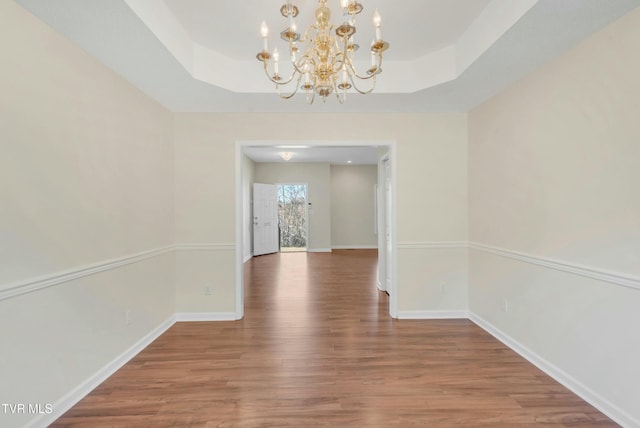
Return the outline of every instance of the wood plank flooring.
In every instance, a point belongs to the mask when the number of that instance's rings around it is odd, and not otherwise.
[[[377,252],[370,250],[344,250],[331,253],[299,253],[277,254],[255,258],[245,265],[245,319],[236,322],[178,323],[64,415],[52,426],[59,427],[306,427],[316,426],[349,427],[547,426],[606,427],[617,425],[468,320],[391,320],[388,315],[388,297],[375,289]]]

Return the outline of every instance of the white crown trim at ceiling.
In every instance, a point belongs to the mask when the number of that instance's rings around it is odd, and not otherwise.
[[[461,36],[455,44],[409,61],[385,60],[385,77],[377,82],[376,93],[412,93],[442,84],[456,79],[481,56],[540,0],[526,0],[516,1],[492,0]],[[164,2],[153,0],[123,0],[193,78],[238,93],[274,93],[275,89],[264,81],[263,70],[255,64],[255,58],[251,57],[246,60],[235,60],[203,46],[193,40]],[[354,61],[357,67],[367,68],[367,61]],[[256,38],[256,46],[260,42]]]

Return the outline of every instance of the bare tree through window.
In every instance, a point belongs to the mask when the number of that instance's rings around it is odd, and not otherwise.
[[[306,202],[307,186],[303,184],[282,184],[278,186],[278,206],[280,233],[280,246],[284,249],[294,249],[305,250],[307,245]]]

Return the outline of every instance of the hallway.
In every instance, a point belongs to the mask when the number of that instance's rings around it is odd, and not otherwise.
[[[615,424],[468,320],[393,320],[388,315],[388,297],[376,289],[376,250],[342,250],[331,253],[285,253],[254,258],[245,264],[245,319],[236,322],[178,323],[63,416],[54,426],[242,427],[290,427],[323,426],[341,427],[474,426],[552,426],[603,427]]]

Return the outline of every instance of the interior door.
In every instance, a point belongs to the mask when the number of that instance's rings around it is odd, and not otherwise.
[[[278,212],[277,197],[277,186],[269,184],[255,183],[253,185],[253,243],[254,241],[253,255],[256,256],[279,252]]]

